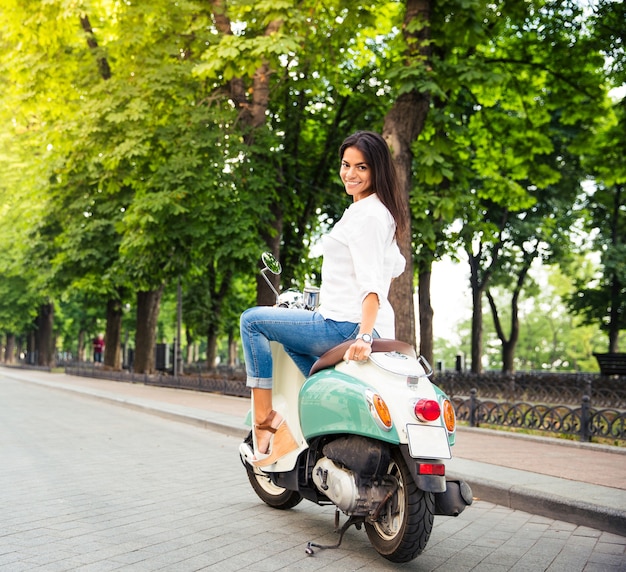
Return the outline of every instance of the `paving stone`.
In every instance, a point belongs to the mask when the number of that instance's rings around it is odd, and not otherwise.
[[[338,550],[318,550],[312,558],[303,553],[308,541],[333,544],[338,536],[333,532],[334,510],[304,501],[290,511],[276,511],[261,503],[252,490],[236,453],[240,438],[63,392],[2,377],[0,370],[0,505],[3,514],[0,529],[0,572],[41,571],[109,572],[114,570],[191,572],[200,570],[239,571],[391,571],[404,570],[449,572],[560,571],[626,571],[626,537],[479,500],[457,518],[436,517],[430,541],[423,554],[410,563],[399,565],[388,562],[373,550],[364,532],[350,528]]]

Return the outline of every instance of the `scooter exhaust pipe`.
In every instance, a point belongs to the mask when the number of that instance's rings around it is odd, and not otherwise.
[[[450,516],[458,516],[466,507],[471,505],[473,501],[473,494],[471,488],[466,482],[458,480],[446,480],[446,491],[435,493],[435,515]]]

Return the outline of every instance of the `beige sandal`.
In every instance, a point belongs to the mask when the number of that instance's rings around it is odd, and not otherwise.
[[[275,429],[271,424],[277,413],[276,411],[272,410],[264,421],[260,424],[254,426],[255,432],[258,430],[263,431],[269,431],[272,435],[268,446],[267,453],[260,453],[255,445],[254,457],[253,464],[258,467],[263,467],[268,466],[274,463],[281,457],[297,449],[298,445],[287,424],[284,418]]]

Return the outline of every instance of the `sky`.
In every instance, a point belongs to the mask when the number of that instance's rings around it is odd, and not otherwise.
[[[471,290],[469,282],[469,268],[466,261],[454,262],[450,258],[446,258],[433,264],[431,279],[431,303],[434,313],[433,321],[434,337],[448,338],[453,341],[461,341],[456,331],[458,323],[471,318]]]

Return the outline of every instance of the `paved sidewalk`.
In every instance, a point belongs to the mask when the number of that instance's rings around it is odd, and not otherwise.
[[[626,449],[545,438],[506,434],[494,431],[461,427],[458,432],[452,460],[447,463],[447,476],[462,478],[472,486],[475,497],[514,509],[626,536]],[[3,376],[61,390],[73,392],[188,423],[199,425],[231,435],[245,436],[250,429],[243,422],[250,405],[248,399],[184,390],[165,388],[12,368],[0,368]]]

